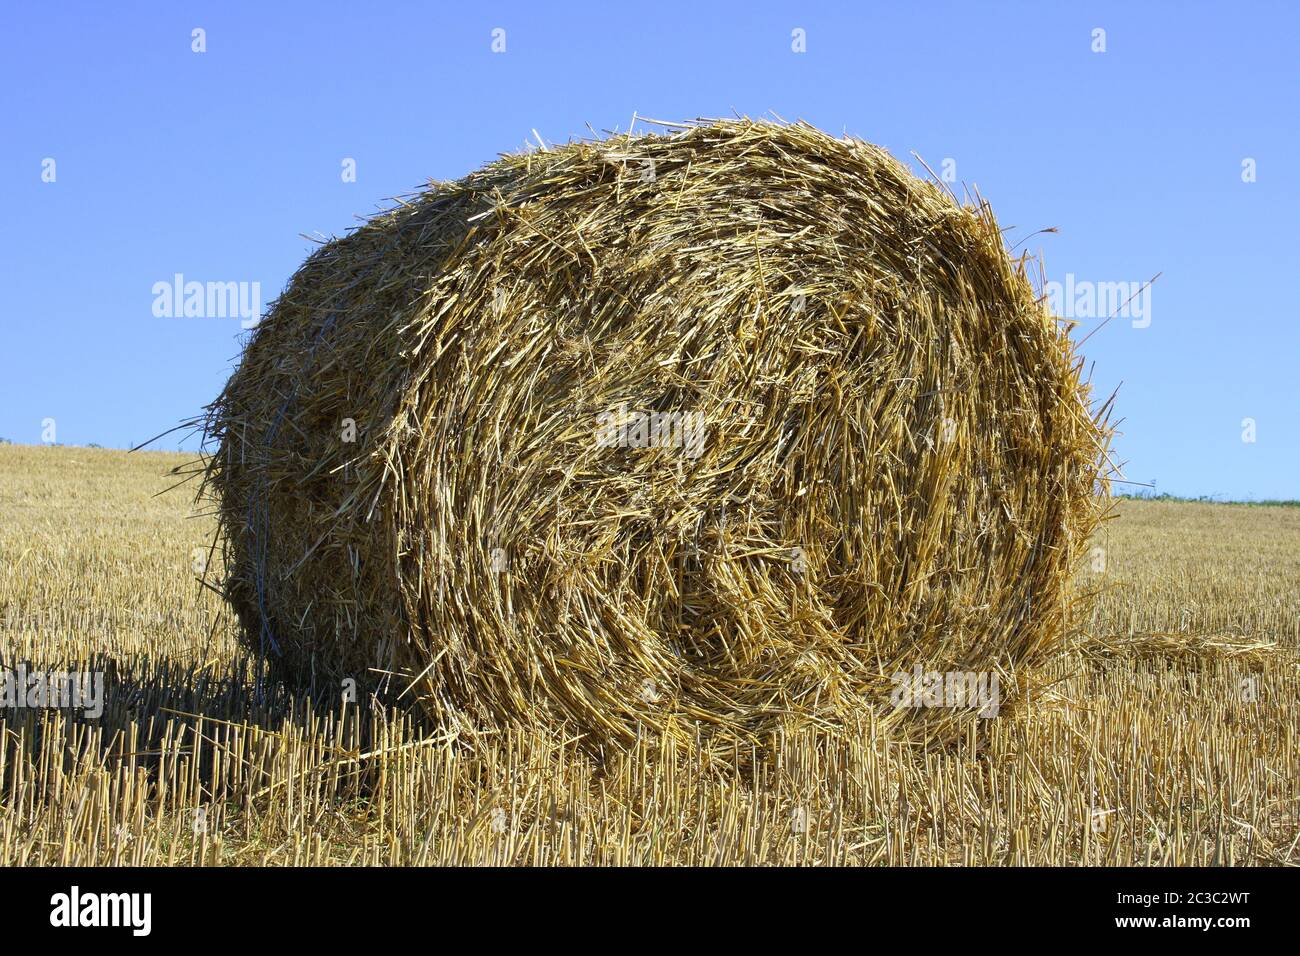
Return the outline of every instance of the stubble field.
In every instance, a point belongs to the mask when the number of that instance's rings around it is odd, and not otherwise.
[[[1125,500],[1099,534],[1080,583],[1101,591],[1075,637],[1048,669],[1051,688],[1015,711],[982,723],[986,732],[948,749],[917,751],[866,725],[847,742],[791,729],[739,774],[659,753],[654,740],[597,765],[573,742],[518,732],[470,748],[405,712],[307,697],[259,682],[217,594],[198,583],[213,525],[193,510],[190,484],[166,493],[187,456],[59,447],[0,446],[0,664],[5,670],[102,672],[105,705],[99,718],[0,700],[0,865],[525,864],[787,864],[1296,865],[1300,852],[1300,508]]]

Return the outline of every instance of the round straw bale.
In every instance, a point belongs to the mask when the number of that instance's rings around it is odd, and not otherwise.
[[[421,703],[437,721],[467,733],[513,725],[548,726],[602,746],[651,732],[673,741],[759,741],[790,717],[837,729],[914,715],[947,724],[971,708],[898,708],[901,675],[960,672],[999,676],[1004,707],[1011,675],[1041,659],[1067,629],[1071,573],[1099,516],[1107,425],[1093,413],[1068,330],[1047,313],[984,203],[965,206],[876,147],[798,125],[722,121],[505,157],[455,183],[436,184],[314,252],[255,331],[238,368],[208,414],[208,490],[218,496],[229,594],[248,642],[286,676],[335,689],[340,681]]]

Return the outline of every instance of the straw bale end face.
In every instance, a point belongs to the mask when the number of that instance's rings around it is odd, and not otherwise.
[[[986,207],[965,208],[875,147],[795,126],[729,120],[657,137],[623,137],[505,158],[455,183],[437,186],[315,252],[256,331],[237,370],[209,413],[209,491],[218,496],[229,578],[226,587],[250,644],[291,679],[346,680],[419,701],[437,721],[471,732],[504,724],[548,725],[614,746],[649,731],[676,741],[757,742],[791,716],[834,728],[893,723],[944,733],[979,715],[971,703],[916,695],[900,706],[900,675],[961,674],[999,684],[1005,707],[1014,675],[1049,652],[1066,628],[1071,573],[1098,518],[1107,427],[1093,415],[1070,338],[1041,306]]]

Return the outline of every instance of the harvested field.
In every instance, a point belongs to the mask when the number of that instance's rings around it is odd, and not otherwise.
[[[0,706],[0,864],[654,863],[675,864],[1295,864],[1300,861],[1300,592],[1300,509],[1123,500],[1091,545],[1106,548],[1103,572],[1085,561],[1078,583],[1102,589],[1077,644],[1044,665],[1053,688],[989,722],[984,736],[927,751],[868,727],[854,740],[805,728],[775,735],[772,758],[737,773],[689,760],[647,738],[599,766],[577,746],[541,733],[513,730],[465,749],[405,709],[351,705],[268,687],[262,699],[222,599],[196,583],[214,519],[192,516],[188,489],[163,494],[182,455],[0,445],[0,654],[5,666],[103,669],[107,704],[100,720]]]

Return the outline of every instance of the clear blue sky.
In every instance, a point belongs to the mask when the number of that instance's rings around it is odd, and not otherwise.
[[[628,125],[633,113],[665,119],[771,112],[879,143],[909,162],[913,150],[935,168],[952,158],[958,180],[979,187],[1016,243],[1038,228],[1059,228],[1026,244],[1044,255],[1049,280],[1138,283],[1163,272],[1150,293],[1147,327],[1124,315],[1091,338],[1085,349],[1101,392],[1122,383],[1117,408],[1125,420],[1117,450],[1129,477],[1177,494],[1300,498],[1300,326],[1294,285],[1300,277],[1300,54],[1300,12],[1286,3],[737,3],[445,4],[174,2],[5,5],[0,30],[0,274],[4,328],[0,358],[0,438],[38,444],[44,418],[55,419],[59,443],[131,446],[195,414],[217,393],[240,353],[239,318],[157,318],[153,285],[181,272],[188,280],[260,282],[264,303],[276,295],[312,246],[299,234],[341,234],[360,216],[431,178],[457,178],[538,132],[550,142]],[[357,182],[342,182],[341,163],[355,158]],[[505,29],[506,52],[492,53],[493,28]],[[191,51],[195,27],[206,30],[206,53]],[[806,53],[792,52],[794,29],[806,30]],[[1245,159],[1255,160],[1256,182],[1242,182]],[[41,181],[46,158],[55,159],[55,182]],[[1096,28],[1105,29],[1105,53],[1093,53]],[[1255,442],[1242,441],[1246,418],[1254,419]]]

